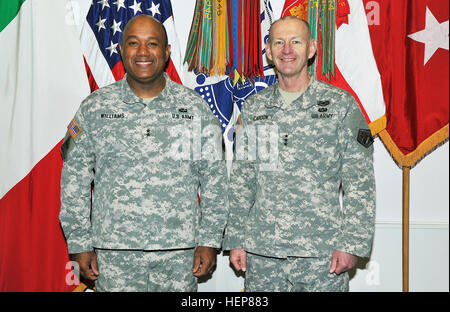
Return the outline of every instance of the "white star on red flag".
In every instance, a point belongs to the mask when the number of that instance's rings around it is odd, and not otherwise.
[[[442,23],[439,23],[427,5],[426,10],[426,16],[425,29],[422,30],[409,35],[407,36],[414,40],[425,44],[424,65],[428,62],[431,57],[433,56],[437,49],[441,48],[449,50],[449,22],[448,20]]]

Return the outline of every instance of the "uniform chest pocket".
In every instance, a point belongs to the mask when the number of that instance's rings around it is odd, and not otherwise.
[[[296,154],[292,158],[294,162],[306,172],[319,178],[325,178],[329,175],[334,173],[339,168],[340,152],[337,130],[328,124],[318,124],[314,127],[310,127],[306,132],[293,131],[292,136],[292,144],[291,149]]]
[[[166,113],[159,119],[157,124],[151,127],[152,131],[151,136],[152,145],[147,145],[145,148],[146,152],[155,152],[159,154],[161,160],[170,160],[174,161],[183,160],[185,161],[193,159],[193,153],[195,150],[196,139],[201,137],[201,122],[198,120],[196,115],[184,113]]]
[[[115,158],[127,154],[134,155],[139,152],[139,146],[145,134],[145,130],[133,123],[128,123],[116,121],[112,121],[98,130],[96,134],[94,140],[96,144],[97,155],[111,158]]]
[[[277,165],[279,150],[278,146],[279,136],[279,130],[278,125],[270,120],[255,120],[257,121],[250,122],[242,129],[243,133],[237,135],[236,142],[237,149],[236,152],[236,157],[239,157],[245,160],[253,161],[258,164],[268,164],[276,167]]]

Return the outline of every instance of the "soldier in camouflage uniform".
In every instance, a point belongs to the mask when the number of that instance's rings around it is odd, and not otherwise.
[[[230,213],[224,241],[224,249],[230,249],[230,260],[236,269],[246,271],[246,291],[348,291],[348,275],[346,271],[356,265],[357,256],[367,257],[370,252],[374,231],[375,203],[375,190],[373,166],[373,137],[357,103],[351,95],[345,91],[310,77],[307,71],[307,61],[315,54],[316,44],[311,38],[308,23],[295,17],[285,17],[272,24],[266,49],[268,58],[274,63],[277,71],[278,83],[250,97],[243,107],[241,114],[241,127],[237,129],[235,158],[232,167],[229,189]],[[342,209],[340,203],[340,187],[344,192]]]
[[[218,120],[211,113],[205,102],[195,92],[171,81],[163,71],[171,51],[164,28],[158,21],[147,15],[138,15],[125,26],[120,49],[127,75],[124,79],[96,91],[84,100],[71,123],[62,148],[64,162],[61,181],[61,208],[60,219],[67,241],[69,252],[79,264],[81,273],[85,278],[96,281],[96,288],[101,291],[197,291],[197,277],[207,274],[214,266],[216,259],[216,248],[220,248],[227,217],[226,170],[222,155],[222,134]],[[201,195],[201,206],[198,202],[198,191]],[[94,181],[94,192],[90,191]]]

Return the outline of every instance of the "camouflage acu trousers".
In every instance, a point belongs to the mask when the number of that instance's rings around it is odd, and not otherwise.
[[[100,274],[96,283],[97,291],[118,292],[193,292],[197,291],[197,278],[193,275],[192,270],[194,255],[194,249],[188,249],[157,251],[104,250],[100,249],[96,250],[98,264]]]
[[[349,283],[348,273],[346,272],[339,275],[329,273],[331,261],[331,257],[321,257],[317,258],[307,257],[299,257],[277,258],[268,257],[247,253],[247,269],[245,283],[245,292],[347,292]]]

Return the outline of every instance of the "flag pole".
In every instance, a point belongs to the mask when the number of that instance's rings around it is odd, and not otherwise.
[[[403,166],[402,171],[403,169],[403,195],[402,202],[403,200],[402,215],[402,253],[403,275],[403,292],[409,292],[409,208],[410,186],[410,167]]]

